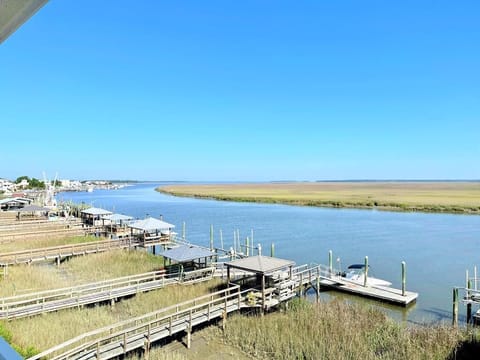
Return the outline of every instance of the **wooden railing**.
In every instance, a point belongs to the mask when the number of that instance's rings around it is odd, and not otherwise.
[[[180,273],[166,274],[165,270],[139,274],[65,288],[49,290],[2,298],[0,300],[0,318],[8,319],[17,318],[74,307],[111,300],[139,293],[161,288],[168,285],[182,283],[187,283],[207,280],[212,278],[214,269],[212,268],[206,268],[185,273]]]
[[[243,298],[246,291],[241,292],[240,287],[235,285],[223,290],[187,301],[141,316],[137,317],[109,326],[83,334],[45,351],[28,359],[35,360],[46,358],[58,360],[63,359],[109,359],[124,355],[131,351],[143,348],[148,350],[151,344],[161,339],[182,331],[191,332],[192,327],[226,315],[227,313],[238,310],[243,306]]]
[[[131,243],[121,240],[107,240],[105,241],[100,241],[50,247],[25,250],[4,253],[0,254],[0,266],[12,265],[24,263],[28,263],[40,261],[52,260],[56,259],[59,260],[67,257],[86,254],[106,251],[116,249],[129,247]]]

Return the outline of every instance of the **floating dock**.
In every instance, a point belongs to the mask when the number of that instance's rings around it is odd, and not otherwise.
[[[373,286],[365,286],[340,279],[335,280],[331,279],[322,279],[319,284],[335,290],[361,296],[386,302],[397,305],[407,306],[415,302],[418,297],[418,293],[407,291],[403,294],[401,289],[397,289],[389,287]]]

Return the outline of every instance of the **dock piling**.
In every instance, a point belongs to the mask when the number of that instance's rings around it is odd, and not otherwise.
[[[472,310],[471,293],[470,288],[471,290],[471,280],[469,279],[467,283],[467,299],[468,301],[466,306],[467,308],[467,315],[466,313],[467,321],[467,325],[470,325],[472,321]]]
[[[214,224],[210,225],[210,250],[213,251],[213,237],[214,237],[213,233],[214,229],[213,230],[213,225]]]
[[[186,223],[187,222],[183,221],[182,228],[182,240],[185,241],[186,237]]]
[[[333,271],[333,254],[332,250],[329,250],[329,272],[330,276],[332,275]]]
[[[403,261],[401,262],[402,266],[402,296],[405,296],[406,294],[406,265],[405,261]]]
[[[219,232],[220,239],[221,249],[224,250],[223,236],[222,229],[220,229]]]
[[[249,255],[249,237],[246,237],[245,242],[245,251],[247,258]]]
[[[368,256],[365,256],[365,264],[364,281],[364,287],[368,286],[367,285],[368,273]]]
[[[452,320],[452,324],[453,326],[457,326],[458,324],[458,288],[453,288],[453,303]]]
[[[271,255],[269,256],[274,257],[275,253],[275,246],[273,242],[271,244]]]

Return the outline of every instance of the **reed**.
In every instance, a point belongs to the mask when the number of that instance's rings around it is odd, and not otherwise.
[[[437,212],[466,213],[480,213],[480,182],[317,182],[310,183],[280,183],[181,185],[164,186],[156,190],[173,195],[244,202],[280,203],[294,205],[329,207],[340,207],[373,208],[385,210]]]
[[[84,243],[102,240],[102,238],[95,237],[90,235],[88,236],[75,236],[55,238],[55,237],[50,238],[46,237],[43,237],[20,241],[14,241],[0,244],[0,253],[17,251],[48,247]]]
[[[209,282],[186,286],[179,285],[165,288],[147,293],[138,294],[131,298],[120,301],[113,306],[108,305],[87,307],[76,309],[69,309],[34,317],[0,322],[0,329],[11,335],[11,343],[18,349],[29,349],[30,353],[42,351],[54,346],[83,333],[150,312],[209,293],[219,285],[219,281],[213,280]]]
[[[291,310],[282,313],[278,312],[262,317],[252,316],[248,317],[236,315],[228,320],[224,335],[225,342],[239,348],[255,358],[273,359],[446,359],[453,355],[457,347],[466,337],[465,332],[446,326],[407,327],[388,318],[380,311],[362,306],[336,301],[315,305],[302,300],[293,300]]]
[[[163,265],[163,258],[159,256],[155,256],[141,251],[132,251],[119,249],[108,252],[93,254],[86,256],[76,257],[64,262],[58,267],[52,264],[46,264],[30,266],[28,265],[20,265],[8,268],[8,277],[0,279],[0,297],[19,295],[28,292],[33,292],[50,289],[74,286],[79,284],[98,281],[152,271],[160,269]]]

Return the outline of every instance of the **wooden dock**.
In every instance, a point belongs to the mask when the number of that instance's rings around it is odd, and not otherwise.
[[[361,296],[382,301],[401,306],[407,306],[415,301],[418,297],[418,293],[407,291],[403,294],[401,289],[397,289],[389,287],[379,286],[369,286],[367,280],[367,286],[351,281],[344,277],[338,275],[340,272],[324,265],[317,265],[313,266],[296,268],[295,274],[299,285],[306,286],[309,284],[314,284],[318,277],[319,287],[325,287],[339,291]]]
[[[226,319],[227,314],[238,310],[245,306],[244,299],[245,292],[240,291],[240,286],[236,285],[214,293],[206,295],[159,310],[151,313],[83,334],[32,357],[28,360],[37,360],[46,358],[54,360],[67,360],[110,359],[123,356],[132,351],[140,349],[148,353],[152,343],[181,332],[187,332],[187,346],[190,347],[190,338],[193,327],[220,318]]]
[[[106,240],[102,241],[98,241],[50,247],[17,251],[14,252],[0,253],[0,266],[4,267],[10,265],[27,264],[35,262],[50,261],[54,260],[59,262],[63,259],[70,257],[108,251],[116,249],[121,249],[130,247],[136,245],[124,240]]]
[[[72,287],[56,289],[2,298],[0,300],[0,319],[13,319],[30,316],[63,309],[83,306],[89,304],[111,301],[131,295],[154,290],[162,288],[169,285],[178,284],[184,284],[208,280],[213,278],[214,268],[206,268],[192,271],[168,274],[163,271],[151,272],[80,285]]]
[[[245,308],[259,308],[263,311],[274,307],[300,294],[304,293],[310,288],[315,288],[318,297],[321,287],[327,287],[398,304],[405,305],[415,300],[418,294],[412,293],[402,295],[401,290],[395,289],[364,286],[354,283],[338,275],[329,268],[323,265],[315,265],[311,266],[303,265],[291,269],[291,272],[277,272],[273,274],[268,288],[260,290],[255,287],[247,287],[244,291],[239,284],[231,284],[224,290],[209,294],[141,316],[83,334],[30,358],[30,360],[38,360],[44,358],[59,360],[68,359],[73,360],[110,359],[120,357],[132,351],[142,350],[148,356],[149,349],[153,343],[184,331],[187,335],[187,347],[190,347],[190,340],[193,327],[208,323],[212,320],[221,318],[226,321],[227,314]]]

